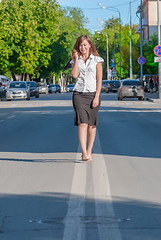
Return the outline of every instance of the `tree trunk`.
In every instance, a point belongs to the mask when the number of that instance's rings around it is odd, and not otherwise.
[[[15,75],[12,69],[10,69],[11,75],[13,79],[13,81],[16,81],[17,80]]]

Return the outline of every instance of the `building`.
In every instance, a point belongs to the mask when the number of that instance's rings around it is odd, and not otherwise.
[[[154,34],[154,33],[158,34],[158,27],[157,10],[157,0],[142,0],[142,28],[143,36],[142,36],[144,41],[148,42],[150,38],[150,36]],[[136,27],[136,32],[139,33],[140,33],[141,29],[141,19],[139,15],[140,21],[140,22],[137,28]],[[161,0],[159,0],[159,4],[160,26],[161,24]],[[137,11],[137,15],[139,14],[140,16],[141,9],[141,5],[139,5]]]

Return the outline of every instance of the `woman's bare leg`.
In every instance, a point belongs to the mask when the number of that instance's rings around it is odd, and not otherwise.
[[[92,150],[95,139],[96,133],[96,126],[88,126],[87,135],[87,140],[88,144],[87,151],[87,156],[90,157],[91,157],[92,153]]]
[[[84,123],[82,123],[78,125],[78,132],[79,140],[82,151],[83,157],[87,157],[87,151],[86,147],[87,139],[87,134],[88,124]]]

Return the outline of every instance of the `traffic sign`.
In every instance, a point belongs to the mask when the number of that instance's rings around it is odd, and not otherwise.
[[[115,77],[117,76],[117,72],[115,68],[115,66],[112,70],[112,76]]]
[[[154,57],[154,62],[161,62],[161,57]]]
[[[157,45],[154,49],[154,54],[157,56],[161,56],[161,45]]]
[[[146,60],[146,58],[142,56],[138,58],[138,63],[141,65],[145,64]]]

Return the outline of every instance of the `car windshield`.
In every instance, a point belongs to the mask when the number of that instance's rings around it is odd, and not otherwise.
[[[35,87],[36,86],[35,82],[27,82],[27,85],[31,87]]]
[[[10,84],[10,88],[26,88],[26,86],[25,82],[15,82],[17,83],[13,82]]]
[[[66,87],[74,87],[74,84],[70,84]]]
[[[132,81],[124,81],[123,84],[125,86],[138,86],[142,84],[138,81],[134,81],[130,80]]]
[[[54,84],[50,84],[50,87],[55,87],[55,85]]]
[[[120,81],[118,80],[111,80],[110,83],[116,84],[120,84]]]
[[[102,83],[103,85],[107,85],[108,80],[103,80]]]

